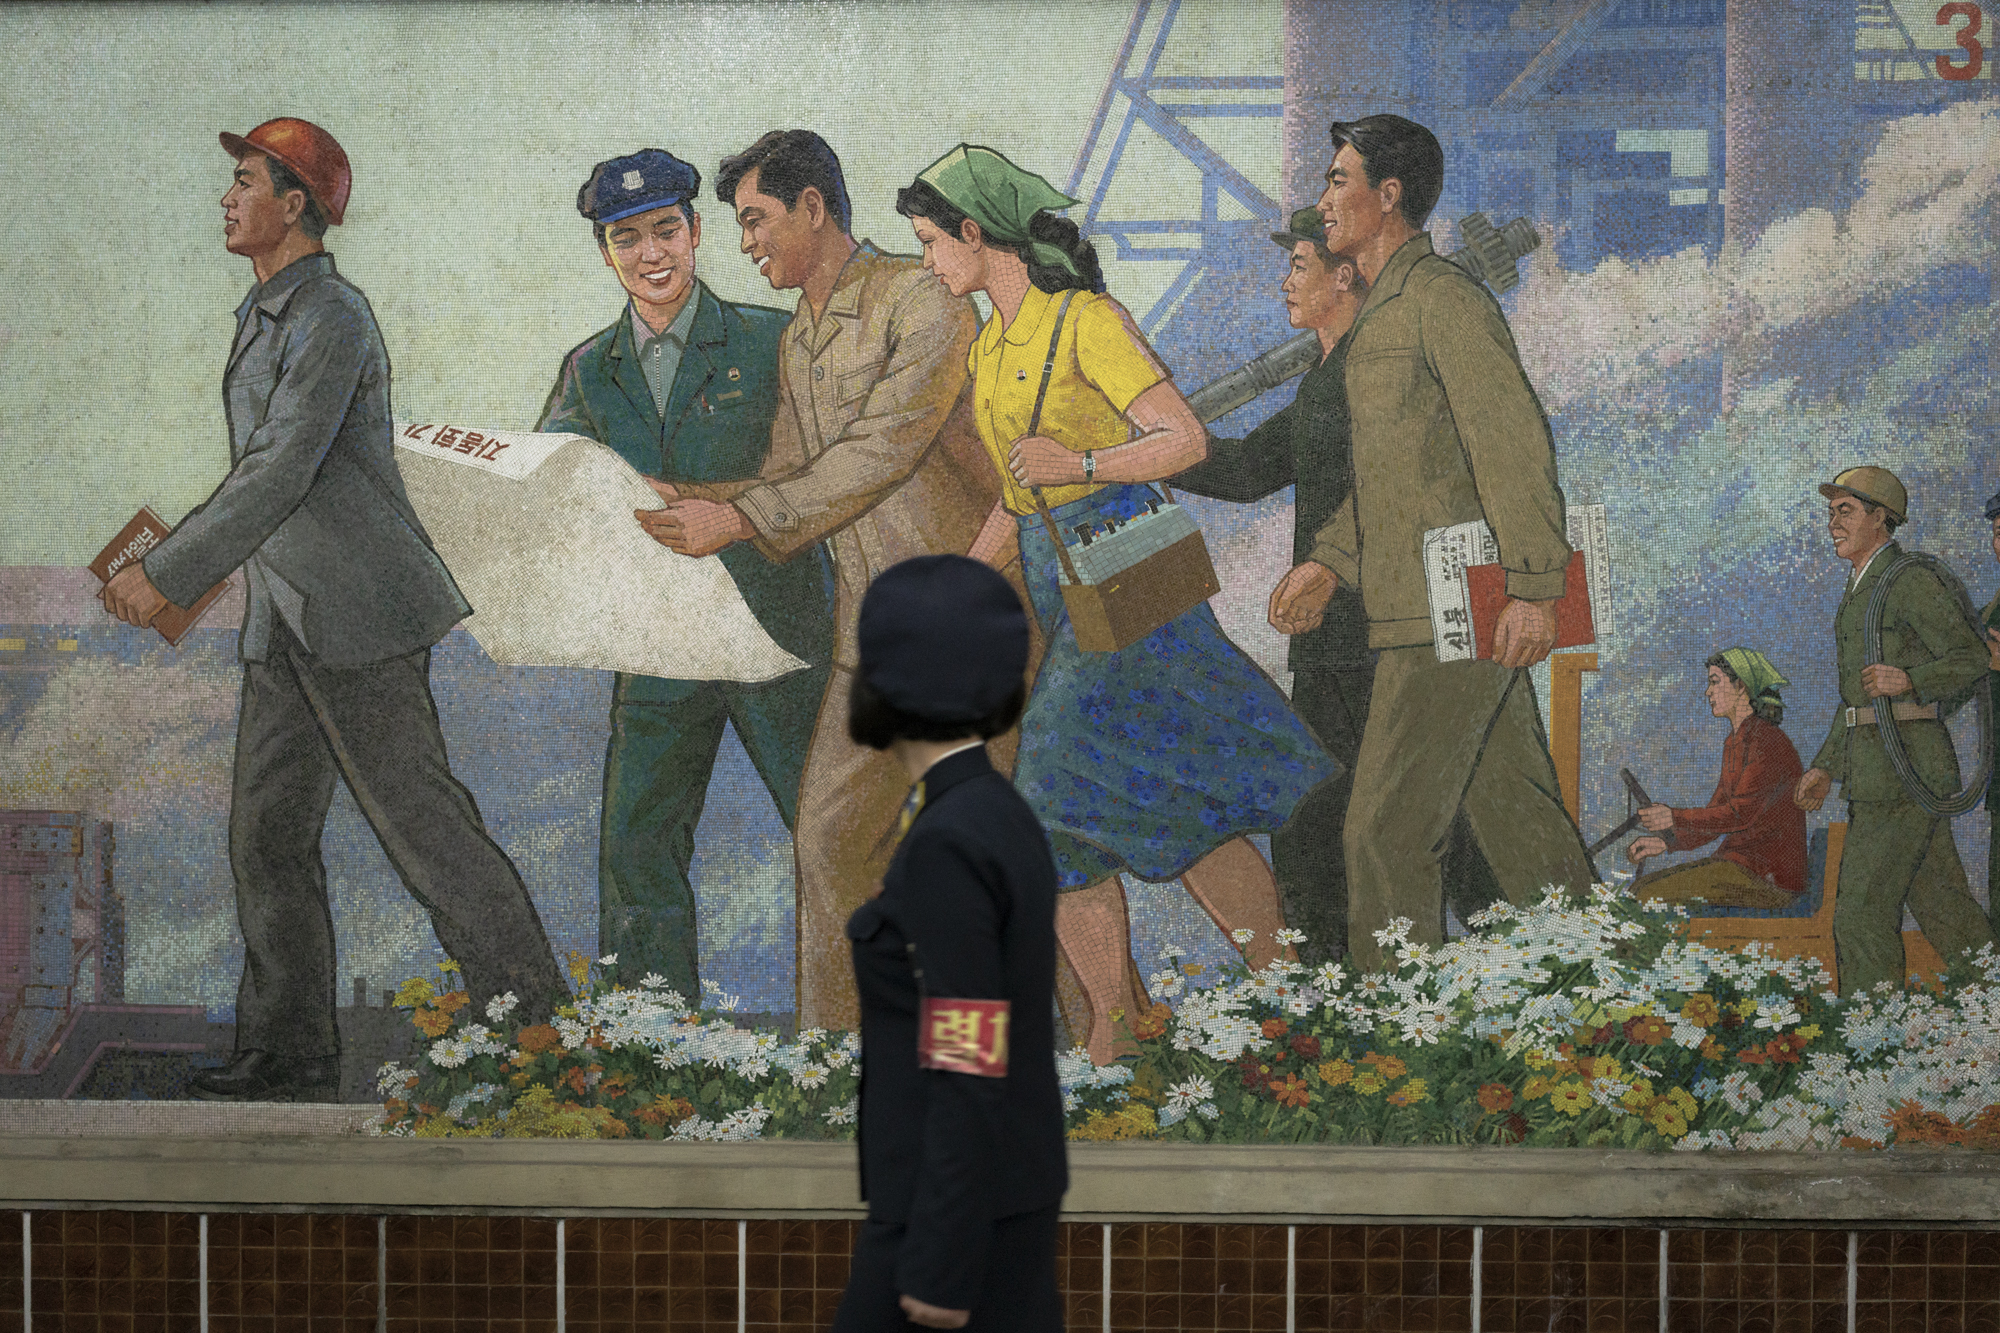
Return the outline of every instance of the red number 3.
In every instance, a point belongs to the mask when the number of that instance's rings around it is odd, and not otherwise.
[[[1954,81],[1975,79],[1983,70],[1984,48],[1978,39],[1983,23],[1983,12],[1980,5],[1964,0],[1952,0],[1938,8],[1935,22],[1946,27],[1959,17],[1967,20],[1967,26],[1955,34],[1956,44],[1968,54],[1963,64],[1954,64],[1941,52],[1934,61],[1940,78]]]

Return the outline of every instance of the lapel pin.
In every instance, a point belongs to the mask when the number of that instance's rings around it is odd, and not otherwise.
[[[1027,377],[1025,369],[1017,369],[1016,376],[1017,381],[1026,381]]]
[[[739,368],[735,367],[730,367],[727,372],[727,378],[732,381],[737,381],[741,379],[741,372]]]

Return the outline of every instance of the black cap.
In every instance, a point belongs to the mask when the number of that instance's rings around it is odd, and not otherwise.
[[[602,226],[644,212],[683,203],[699,194],[700,174],[696,168],[663,150],[648,148],[633,154],[599,163],[579,193],[576,207],[584,217]]]
[[[974,722],[993,714],[1023,681],[1029,643],[1028,625],[1018,596],[1002,576],[981,562],[959,555],[928,555],[901,561],[878,576],[866,593],[859,613],[858,634],[861,677],[895,709],[919,718],[945,723]]]

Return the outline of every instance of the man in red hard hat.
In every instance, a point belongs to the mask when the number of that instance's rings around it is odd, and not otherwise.
[[[195,1095],[223,1099],[337,1101],[340,1047],[335,1022],[335,943],[319,840],[337,778],[345,780],[407,888],[428,911],[442,946],[459,963],[472,1001],[499,1020],[538,1022],[567,991],[523,880],[487,831],[471,795],[451,774],[428,681],[429,649],[470,611],[411,507],[393,453],[387,353],[365,296],[339,275],[321,237],[343,219],[352,177],[345,152],[323,128],[283,117],[220,141],[237,162],[223,205],[225,248],[252,261],[257,282],[241,305],[223,384],[233,466],[214,493],[142,560],[124,568],[102,593],[108,611],[143,627],[170,602],[183,607],[241,565],[249,592],[239,645],[244,671],[230,820],[230,852],[246,961],[237,999],[235,1059],[194,1079]]]

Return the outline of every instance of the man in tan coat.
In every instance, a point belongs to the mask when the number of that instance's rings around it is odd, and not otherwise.
[[[1288,573],[1271,595],[1270,622],[1284,634],[1315,627],[1340,579],[1359,587],[1378,664],[1346,822],[1351,946],[1357,966],[1371,971],[1395,964],[1371,933],[1407,916],[1413,943],[1442,942],[1440,854],[1461,806],[1502,890],[1515,902],[1535,901],[1546,886],[1587,887],[1594,873],[1575,824],[1563,806],[1527,668],[1546,657],[1556,641],[1555,609],[1570,558],[1550,430],[1497,304],[1478,282],[1433,253],[1424,224],[1443,187],[1443,151],[1430,131],[1399,116],[1377,115],[1331,127],[1336,151],[1320,203],[1329,250],[1356,260],[1371,289],[1350,336],[1346,366],[1354,465],[1354,491],[1318,535],[1311,557]],[[1425,530],[1482,518],[1495,534],[1509,599],[1498,620],[1493,660],[1438,662],[1420,553]]]
[[[743,540],[780,562],[825,541],[835,573],[834,665],[801,776],[796,828],[798,1021],[801,1027],[855,1028],[859,1017],[844,926],[850,913],[876,889],[892,852],[908,778],[892,757],[855,745],[847,736],[848,694],[857,664],[856,629],[861,598],[875,575],[909,556],[967,550],[998,493],[998,481],[980,446],[964,394],[968,350],[979,324],[971,302],[950,297],[916,258],[889,255],[851,237],[849,205],[838,159],[823,139],[808,130],[773,131],[720,165],[716,195],[736,210],[744,251],[776,289],[802,288],[796,314],[781,340],[779,404],[768,463],[757,482],[684,486],[651,523],[675,549],[701,556]]]

